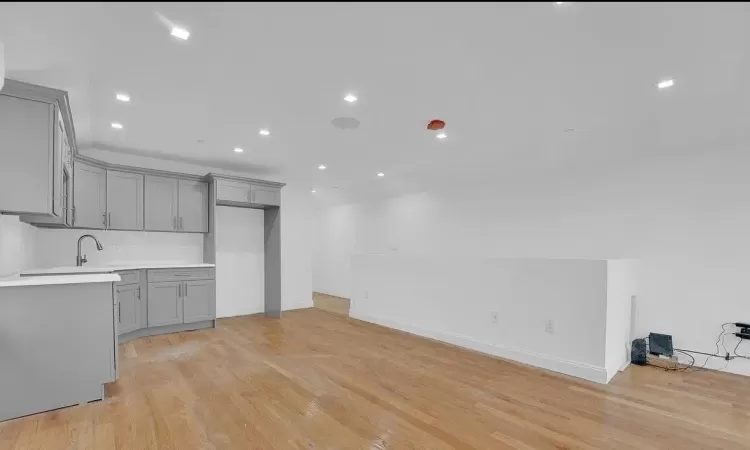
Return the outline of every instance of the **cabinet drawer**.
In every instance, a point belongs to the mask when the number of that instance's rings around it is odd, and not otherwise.
[[[135,271],[117,272],[117,273],[121,278],[120,282],[116,282],[117,286],[133,284],[137,284],[140,280],[139,273],[136,269]]]
[[[199,268],[195,269],[162,269],[148,270],[148,282],[182,281],[191,280],[214,279],[215,275],[215,271],[214,268]]]

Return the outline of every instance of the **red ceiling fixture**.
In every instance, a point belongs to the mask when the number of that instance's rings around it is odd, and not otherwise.
[[[443,129],[445,126],[445,122],[441,120],[437,119],[434,119],[429,122],[426,129],[435,131]]]

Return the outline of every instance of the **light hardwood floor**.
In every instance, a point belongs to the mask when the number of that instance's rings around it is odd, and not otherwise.
[[[345,316],[349,316],[350,308],[350,299],[314,292],[313,295],[313,301],[314,307],[329,312]]]
[[[750,441],[750,379],[715,372],[677,373],[646,367],[631,367],[606,387],[474,353],[314,309],[286,312],[281,320],[255,316],[220,320],[217,329],[146,338],[121,346],[121,379],[108,388],[108,400],[0,423],[0,448],[5,449],[98,449],[381,449],[611,449],[723,449],[748,448]]]

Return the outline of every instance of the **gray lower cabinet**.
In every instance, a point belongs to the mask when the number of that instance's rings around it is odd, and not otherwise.
[[[178,180],[173,178],[145,175],[145,199],[144,208],[145,230],[150,231],[178,231],[177,217],[178,211]]]
[[[118,323],[117,330],[119,335],[124,334],[139,329],[141,320],[141,304],[140,287],[137,283],[132,285],[120,286],[116,286],[117,310],[117,315]]]
[[[105,169],[77,161],[74,162],[74,226],[84,228],[103,229],[106,225],[107,189],[106,183],[107,179]]]
[[[187,281],[183,282],[183,323],[189,323],[215,319],[215,281],[211,280],[201,280],[197,281]]]
[[[147,315],[148,327],[152,327],[177,324],[183,323],[183,317],[182,286],[183,282],[171,281],[172,282],[148,283],[148,310]]]
[[[107,228],[118,230],[143,230],[143,208],[144,197],[143,192],[144,176],[140,174],[110,170],[107,170]]]

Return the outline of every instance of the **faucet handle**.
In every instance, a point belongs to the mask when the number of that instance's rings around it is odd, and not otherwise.
[[[85,253],[81,259],[81,262],[82,264],[87,262],[87,257]]]

